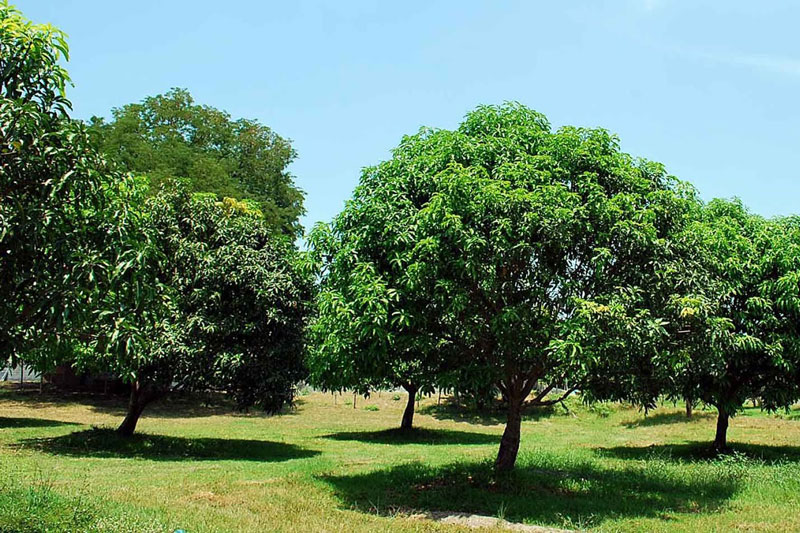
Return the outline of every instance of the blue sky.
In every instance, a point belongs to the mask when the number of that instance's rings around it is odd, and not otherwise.
[[[236,117],[255,118],[292,140],[300,156],[291,169],[307,194],[305,227],[338,213],[357,182],[361,168],[385,160],[402,135],[416,132],[421,125],[454,128],[467,111],[479,104],[516,100],[546,114],[554,125],[602,126],[620,135],[623,150],[664,163],[670,172],[697,185],[704,198],[738,196],[756,212],[766,215],[795,214],[800,190],[800,40],[797,36],[800,2],[638,0],[549,2],[525,1],[268,1],[140,0],[18,0],[17,5],[31,19],[55,24],[69,33],[72,57],[69,67],[75,86],[70,93],[76,117],[107,116],[111,109],[178,86],[188,88],[198,102],[226,110]]]

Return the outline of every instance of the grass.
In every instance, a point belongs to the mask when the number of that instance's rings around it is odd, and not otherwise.
[[[397,430],[405,403],[386,393],[368,400],[377,410],[356,409],[329,395],[311,393],[300,396],[297,408],[277,417],[233,413],[225,403],[206,407],[187,398],[172,398],[147,411],[133,439],[121,439],[110,429],[120,422],[125,403],[123,398],[74,395],[60,396],[0,387],[0,532],[81,531],[172,531],[179,528],[189,532],[256,531],[463,531],[457,527],[424,519],[424,512],[466,512],[501,517],[509,521],[566,528],[610,531],[800,531],[800,410],[772,417],[752,408],[732,420],[729,437],[736,453],[718,459],[706,454],[714,428],[714,414],[698,410],[692,420],[685,419],[679,406],[664,406],[647,416],[620,405],[591,409],[572,404],[569,412],[559,406],[531,413],[523,423],[523,443],[516,473],[498,478],[490,468],[503,428],[501,414],[471,414],[435,399],[423,399],[415,422],[420,428],[409,433]]]

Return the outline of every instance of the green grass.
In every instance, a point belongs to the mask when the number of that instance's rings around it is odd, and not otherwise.
[[[637,410],[615,405],[592,409],[574,405],[569,413],[559,406],[529,413],[523,424],[523,443],[516,473],[498,478],[490,468],[502,431],[501,413],[475,414],[425,398],[415,421],[419,429],[410,433],[397,430],[405,403],[386,393],[368,399],[378,410],[355,408],[330,395],[311,393],[299,397],[297,408],[277,417],[233,413],[227,405],[203,406],[184,398],[171,398],[147,411],[133,439],[120,439],[111,429],[121,420],[125,399],[21,392],[0,387],[0,532],[77,531],[170,531],[180,528],[188,532],[247,531],[461,531],[420,516],[428,511],[470,512],[538,525],[607,531],[800,531],[800,411],[770,417],[753,408],[732,420],[729,439],[737,453],[717,459],[707,452],[714,428],[714,413],[699,410],[689,422],[678,407],[664,406],[646,417]]]

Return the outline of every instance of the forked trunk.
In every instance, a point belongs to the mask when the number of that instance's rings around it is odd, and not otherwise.
[[[154,399],[155,395],[147,392],[139,381],[136,381],[131,384],[131,391],[129,400],[128,411],[123,421],[117,430],[118,434],[124,436],[131,436],[135,430],[139,419],[146,405]]]
[[[729,414],[724,408],[718,408],[718,416],[716,428],[716,434],[713,446],[714,451],[719,452],[725,452],[729,450],[727,444],[727,432],[729,421]]]
[[[415,398],[418,388],[412,385],[404,385],[404,389],[408,392],[408,398],[406,407],[402,418],[401,427],[402,430],[410,430],[413,426],[413,419],[415,411]]]
[[[495,469],[498,471],[509,471],[513,470],[517,457],[520,445],[522,405],[523,401],[518,394],[509,394],[507,422],[501,441],[499,451],[495,463]]]

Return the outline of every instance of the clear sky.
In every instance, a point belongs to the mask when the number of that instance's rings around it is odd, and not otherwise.
[[[800,1],[594,0],[561,2],[517,1],[340,1],[70,0],[17,0],[17,6],[35,22],[51,22],[69,33],[72,57],[69,67],[75,86],[70,93],[76,117],[107,116],[111,109],[178,86],[189,89],[198,102],[229,111],[234,117],[256,118],[293,142],[300,155],[291,170],[307,194],[305,226],[331,218],[349,197],[363,167],[385,160],[402,135],[416,132],[421,125],[454,128],[466,112],[478,104],[516,100],[546,114],[554,125],[602,126],[618,134],[624,151],[665,163],[670,172],[697,185],[704,198],[738,196],[756,212],[766,215],[800,213],[800,33]]]

